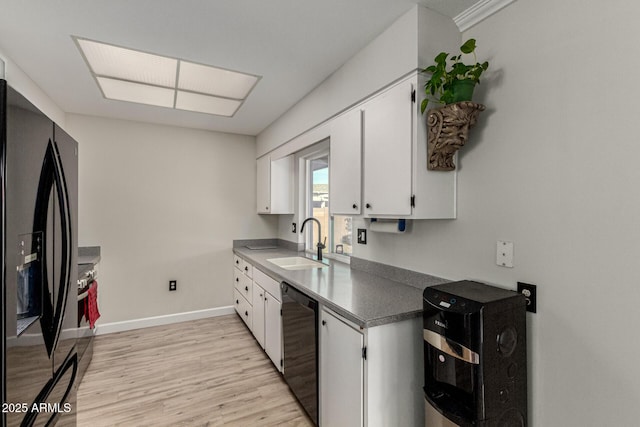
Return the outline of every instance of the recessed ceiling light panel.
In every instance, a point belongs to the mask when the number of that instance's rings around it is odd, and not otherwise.
[[[97,77],[96,79],[105,97],[111,99],[125,101],[170,108],[173,108],[174,100],[174,90],[166,88],[159,87],[102,77]]]
[[[223,116],[229,117],[233,116],[242,103],[243,101],[206,95],[190,92],[178,91],[176,99],[176,104],[175,108],[185,110]]]
[[[157,55],[76,37],[73,37],[105,98],[139,103],[230,117],[235,114],[258,81],[260,77],[221,68],[184,61],[180,59]]]
[[[214,67],[181,61],[178,82],[178,89],[182,89],[197,92],[228,98],[245,99],[259,79],[255,76]]]
[[[146,53],[82,39],[77,40],[94,74],[98,76],[104,76],[154,85],[168,87],[174,87],[176,78],[177,63],[176,59]]]

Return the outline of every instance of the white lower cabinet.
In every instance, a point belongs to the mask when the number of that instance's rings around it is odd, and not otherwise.
[[[282,338],[282,320],[281,313],[282,303],[268,292],[265,292],[264,318],[265,330],[265,351],[279,371],[282,371],[282,347],[283,343]]]
[[[320,340],[320,421],[323,426],[337,426],[354,427],[363,425],[363,387],[364,361],[363,357],[364,339],[363,333],[325,310],[321,310]]]
[[[255,268],[247,261],[235,255],[234,260],[234,302],[237,313],[247,325],[253,334],[256,340],[272,361],[278,371],[282,371],[282,344],[281,292],[279,282]],[[253,280],[247,275],[251,273]]]
[[[363,329],[324,307],[321,311],[319,331],[320,337],[319,364],[320,386],[320,425],[324,427],[345,426],[356,426],[379,427],[386,426],[403,427],[424,426],[424,406],[422,393],[423,371],[422,340],[422,319],[418,317],[388,324]]]
[[[254,336],[262,348],[265,349],[265,291],[256,283],[254,283],[253,290],[253,329],[252,329]]]

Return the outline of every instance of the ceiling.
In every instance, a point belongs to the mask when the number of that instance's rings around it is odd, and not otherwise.
[[[256,135],[290,108],[401,16],[418,3],[453,17],[475,4],[478,0],[186,0],[112,0],[108,1],[74,0],[40,0],[20,1],[0,0],[0,51],[21,68],[65,112],[166,124],[250,135]],[[71,36],[82,37],[120,46],[263,76],[235,117],[228,118],[104,99]]]

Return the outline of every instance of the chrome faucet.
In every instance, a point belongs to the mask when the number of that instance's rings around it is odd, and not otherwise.
[[[317,248],[317,259],[318,261],[322,261],[322,252],[326,247],[326,245],[321,241],[322,237],[321,230],[321,225],[318,219],[311,217],[309,217],[303,221],[300,232],[303,233],[304,229],[306,223],[311,220],[316,222],[318,226],[318,242],[316,246]],[[325,241],[326,243],[326,238]]]

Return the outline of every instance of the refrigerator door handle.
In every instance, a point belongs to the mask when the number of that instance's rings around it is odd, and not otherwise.
[[[42,249],[43,253],[42,272],[43,303],[42,308],[41,326],[47,351],[50,357],[55,349],[60,336],[70,281],[71,274],[72,248],[70,243],[72,239],[70,208],[66,181],[60,158],[60,154],[56,143],[49,140],[41,170],[35,207],[33,232],[42,231]],[[57,296],[54,302],[49,291],[47,264],[47,234],[49,202],[54,186],[57,194],[57,206],[59,210],[61,231],[60,236],[61,257],[59,266],[53,266],[60,269],[59,282],[57,288]]]

